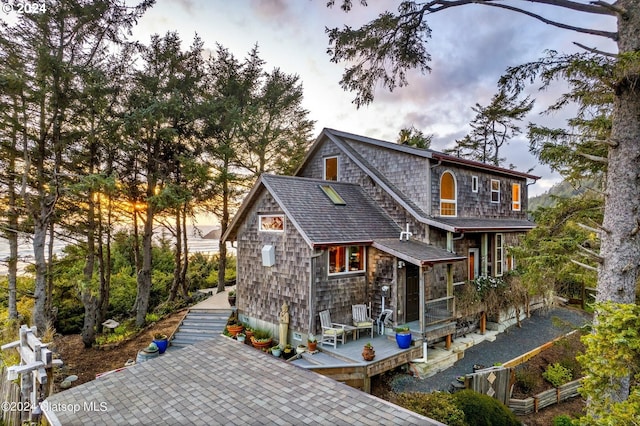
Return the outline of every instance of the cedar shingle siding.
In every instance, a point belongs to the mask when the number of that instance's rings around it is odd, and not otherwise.
[[[258,214],[282,213],[281,209],[268,192],[263,190],[257,201],[252,207],[238,233],[237,242],[237,275],[241,284],[237,286],[237,307],[242,314],[276,324],[282,303],[286,301],[290,307],[290,329],[306,330],[308,314],[308,285],[310,277],[310,258],[312,250],[289,221],[285,219],[285,233],[258,232]],[[264,245],[273,245],[275,249],[275,266],[268,267],[262,266],[262,249]]]
[[[384,306],[394,310],[396,323],[404,322],[405,270],[398,266],[400,255],[421,267],[426,301],[451,295],[451,287],[447,281],[447,264],[452,265],[453,283],[464,282],[469,276],[467,256],[471,248],[481,250],[485,238],[487,252],[479,254],[486,262],[487,273],[493,274],[495,267],[495,234],[503,234],[505,255],[508,248],[517,244],[518,237],[534,226],[527,218],[527,185],[535,176],[443,155],[434,151],[414,148],[332,130],[326,128],[311,148],[295,177],[263,175],[246,200],[223,238],[237,241],[238,269],[238,307],[241,314],[276,325],[282,302],[289,303],[291,316],[290,330],[303,333],[320,331],[318,312],[329,308],[333,322],[351,323],[351,304],[372,302],[372,314],[375,319],[381,311],[381,287],[388,284],[391,288]],[[366,246],[366,271],[328,276],[329,246],[349,243]],[[440,177],[447,170],[456,177],[456,217],[440,217]],[[338,182],[328,182],[345,201],[345,205],[334,205],[318,188],[324,184],[324,159],[328,157],[338,157]],[[285,214],[285,231],[281,233],[258,232],[258,214]],[[261,250],[266,244],[275,246],[275,266],[262,267]],[[399,254],[398,237],[408,223],[413,242]],[[512,185],[516,181],[521,187],[521,211],[512,211]],[[491,203],[491,178],[500,180],[500,203]],[[453,242],[453,253],[446,252],[448,235]],[[473,175],[478,178],[478,192],[472,192]]]

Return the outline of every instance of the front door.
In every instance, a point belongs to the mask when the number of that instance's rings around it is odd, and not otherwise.
[[[468,262],[469,280],[472,281],[479,276],[479,266],[480,262],[479,255],[479,248],[470,248],[468,255]]]
[[[419,302],[420,304],[419,296],[420,292],[419,285],[419,267],[410,263],[406,263],[406,305],[405,309],[406,315],[405,322],[417,321],[419,318]]]

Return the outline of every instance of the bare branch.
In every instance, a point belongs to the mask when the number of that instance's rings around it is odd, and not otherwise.
[[[604,232],[604,233],[608,233],[608,231],[604,228],[599,225],[596,224],[597,228],[592,227],[581,223],[577,223],[578,226],[591,232],[593,232],[599,235]]]
[[[572,263],[573,263],[586,269],[597,272],[598,270],[597,268],[583,263],[577,261],[573,259],[570,259]]]
[[[603,257],[591,250],[579,244],[578,243],[578,248],[585,252],[587,254],[591,256],[599,263],[603,263],[604,259]]]
[[[564,24],[560,22],[550,20],[532,12],[527,11],[520,8],[502,4],[483,2],[478,2],[478,4],[482,4],[499,8],[501,8],[516,12],[529,16],[542,22],[559,28],[571,30],[576,32],[594,35],[609,38],[615,41],[619,40],[617,32],[610,32],[591,29]]]
[[[611,14],[616,14],[624,17],[628,15],[628,11],[613,4],[608,3],[603,1],[592,1],[591,4],[604,8],[611,11],[613,13]]]
[[[595,48],[591,48],[582,44],[578,42],[573,42],[575,45],[591,53],[592,53],[613,58],[617,58],[618,56],[619,55],[613,53],[601,51],[601,50]]]
[[[593,161],[601,163],[606,164],[608,163],[608,159],[603,157],[593,155],[585,153],[579,152],[577,152],[577,154],[583,157]]]

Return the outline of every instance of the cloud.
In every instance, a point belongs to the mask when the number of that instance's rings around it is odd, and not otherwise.
[[[295,21],[290,14],[289,3],[283,0],[250,0],[250,8],[260,20],[273,24],[283,25],[284,24],[289,24]]]

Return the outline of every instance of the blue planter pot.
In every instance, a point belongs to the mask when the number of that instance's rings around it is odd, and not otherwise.
[[[157,345],[159,352],[159,354],[163,354],[166,350],[168,346],[168,341],[167,339],[157,340],[154,339],[153,342]]]
[[[411,345],[412,337],[411,333],[406,333],[402,334],[396,333],[396,341],[400,349],[408,349]]]

